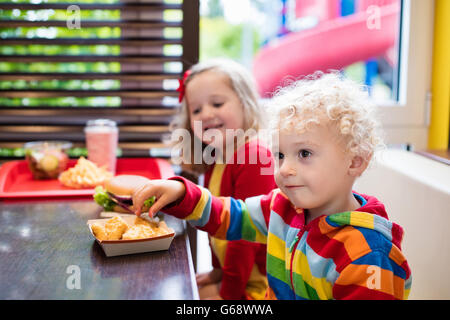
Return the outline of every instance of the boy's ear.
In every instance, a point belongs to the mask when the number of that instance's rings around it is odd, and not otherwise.
[[[362,156],[356,155],[351,159],[351,164],[350,164],[348,172],[350,176],[354,177],[358,177],[364,172],[368,165],[368,161],[365,160]]]

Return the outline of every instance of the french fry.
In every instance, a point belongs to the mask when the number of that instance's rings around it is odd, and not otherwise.
[[[83,188],[91,188],[95,187],[99,185],[103,185],[105,181],[109,179],[113,176],[110,172],[106,170],[106,167],[99,167],[94,163],[88,160],[81,156],[74,167],[68,169],[60,174],[59,181],[65,186],[78,189]]]

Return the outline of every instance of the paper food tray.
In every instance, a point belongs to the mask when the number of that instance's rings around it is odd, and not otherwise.
[[[171,233],[146,239],[124,240],[98,240],[93,233],[91,225],[96,222],[103,224],[109,219],[95,219],[86,221],[87,223],[91,234],[102,248],[107,257],[139,253],[168,250],[175,235],[175,232],[170,228]],[[121,216],[129,225],[133,225],[135,217],[134,215],[126,216]]]

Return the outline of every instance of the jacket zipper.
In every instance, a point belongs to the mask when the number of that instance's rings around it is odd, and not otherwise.
[[[295,253],[295,252],[302,237],[305,231],[305,226],[302,226],[301,230],[299,231],[289,249],[290,254],[291,252],[290,267],[290,280],[292,289],[294,294],[294,299],[296,294],[295,289],[293,282],[293,260]]]

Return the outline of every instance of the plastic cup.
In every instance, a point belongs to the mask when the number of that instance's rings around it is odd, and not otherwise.
[[[96,120],[89,120],[84,130],[88,155],[88,159],[96,164],[100,167],[104,167],[114,175],[116,171],[116,163],[117,159],[116,154],[118,143],[118,129],[114,121],[107,119],[98,119]]]

